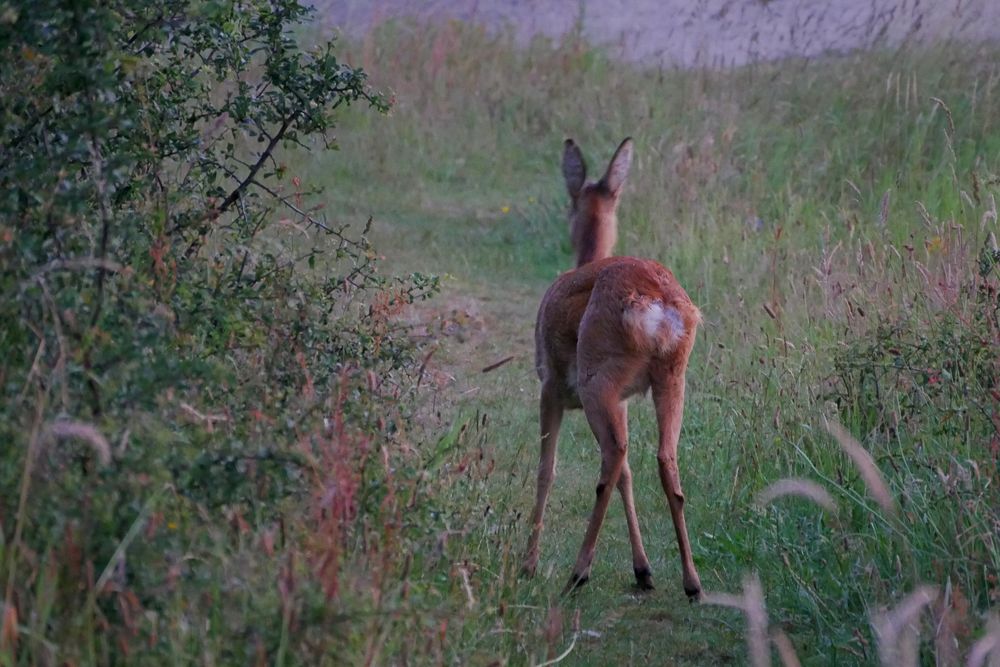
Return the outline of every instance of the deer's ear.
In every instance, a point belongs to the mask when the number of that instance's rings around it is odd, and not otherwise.
[[[577,145],[570,139],[566,139],[564,146],[564,150],[562,164],[562,169],[568,191],[571,198],[576,199],[579,195],[583,187],[586,180],[586,165],[581,152]]]
[[[609,164],[607,171],[602,179],[612,194],[617,195],[624,183],[628,174],[632,158],[633,148],[633,143],[631,138],[626,138],[620,145],[616,151]]]

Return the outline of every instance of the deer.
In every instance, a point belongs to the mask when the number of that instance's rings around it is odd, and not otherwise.
[[[554,479],[558,436],[565,410],[582,409],[600,449],[601,461],[594,504],[583,541],[564,593],[576,590],[589,580],[598,536],[616,486],[624,503],[636,585],[642,590],[654,589],[649,560],[643,546],[633,498],[632,475],[628,462],[627,400],[634,395],[651,393],[659,432],[657,459],[659,476],[673,522],[680,553],[683,589],[691,602],[701,601],[701,584],[692,556],[684,515],[684,499],[678,469],[678,449],[685,395],[685,373],[702,315],[670,271],[654,260],[612,255],[617,235],[617,206],[632,161],[633,141],[627,137],[618,147],[601,179],[588,182],[586,165],[580,149],[571,138],[564,142],[562,170],[570,200],[569,221],[577,267],[560,275],[544,294],[535,325],[536,368],[540,381],[540,451],[535,504],[530,520],[530,535],[522,567],[523,574],[533,576],[538,563],[546,502]]]

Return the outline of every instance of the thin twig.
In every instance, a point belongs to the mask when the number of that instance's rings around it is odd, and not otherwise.
[[[39,338],[39,344],[28,374],[25,379],[23,388],[19,393],[14,403],[15,405],[19,404],[26,394],[30,386],[32,380],[39,367],[41,359],[45,351],[45,342],[44,338]]]
[[[255,164],[250,168],[248,173],[235,189],[231,192],[215,210],[213,217],[217,217],[235,203],[243,192],[254,180],[257,173],[262,167],[279,142],[283,137],[298,114],[293,114],[284,120],[278,130],[270,140]]]
[[[110,578],[116,566],[124,556],[125,552],[145,524],[145,520],[149,515],[154,503],[159,498],[159,491],[146,502],[139,514],[117,546],[94,586],[93,591],[95,595],[99,593]]]
[[[482,369],[482,373],[487,373],[497,369],[513,360],[516,357],[512,355],[498,361]]]
[[[95,137],[91,142],[91,153],[93,161],[94,176],[93,180],[97,191],[98,206],[101,222],[101,232],[97,256],[96,271],[97,289],[94,309],[91,319],[91,327],[95,326],[100,318],[103,306],[103,298],[106,272],[103,265],[107,251],[111,219],[107,198],[107,185],[104,179],[103,160]]]
[[[85,270],[97,268],[107,272],[116,273],[122,271],[122,265],[113,261],[97,257],[89,256],[87,257],[78,257],[65,259],[61,258],[52,260],[37,270],[28,278],[22,281],[20,285],[22,289],[49,273],[57,271],[68,271]]]
[[[69,404],[68,385],[66,367],[68,356],[66,343],[60,314],[53,298],[44,279],[40,278],[36,281],[41,288],[45,302],[50,311],[59,349],[59,353],[56,363],[56,371],[60,379],[60,391],[62,407],[65,412]]]

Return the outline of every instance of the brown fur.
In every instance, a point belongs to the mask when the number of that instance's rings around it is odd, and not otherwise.
[[[631,158],[631,140],[627,139],[619,146],[601,182],[585,184],[585,168],[580,151],[570,139],[565,144],[563,170],[571,200],[571,230],[579,267],[560,276],[543,296],[536,323],[536,368],[542,383],[540,407],[542,448],[538,476],[538,489],[524,570],[532,574],[537,565],[541,529],[547,497],[554,475],[556,443],[564,409],[582,408],[601,447],[602,463],[594,509],[568,588],[577,587],[589,577],[596,540],[614,488],[618,487],[624,501],[637,583],[642,588],[652,588],[648,558],[643,549],[632,497],[631,474],[627,459],[627,419],[625,403],[630,396],[652,390],[660,432],[658,463],[680,547],[685,592],[693,599],[700,597],[700,582],[692,560],[683,513],[683,500],[676,460],[684,396],[684,375],[701,315],[669,270],[652,260],[629,257],[610,257],[616,233],[615,211]]]
[[[571,240],[577,255],[577,268],[598,259],[610,257],[617,240],[617,228],[616,213],[617,199],[608,196],[595,188],[582,192],[579,202],[571,220]]]
[[[569,138],[565,143],[563,161],[563,172],[570,198],[570,236],[577,258],[577,267],[596,260],[611,256],[617,237],[617,225],[616,212],[620,193],[630,166],[632,150],[631,138],[624,140],[613,156],[603,177],[597,182],[586,182],[586,164],[576,144]]]

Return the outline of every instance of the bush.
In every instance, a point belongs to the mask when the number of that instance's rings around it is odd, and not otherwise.
[[[968,266],[958,274],[963,282],[955,290],[964,296],[953,307],[906,312],[882,322],[870,333],[843,346],[835,356],[836,391],[832,394],[845,418],[858,425],[865,432],[878,431],[893,437],[898,429],[930,439],[945,437],[975,447],[989,442],[989,450],[974,452],[975,457],[995,462],[1000,452],[1000,383],[1000,272],[997,268],[1000,253],[988,242],[980,251],[975,266]]]
[[[331,450],[357,470],[371,469],[410,421],[416,382],[415,347],[392,317],[402,306],[432,294],[437,281],[419,274],[403,280],[381,276],[367,236],[328,221],[313,191],[290,173],[282,155],[294,146],[337,148],[331,132],[339,109],[356,102],[384,112],[388,102],[367,87],[364,73],[338,61],[330,44],[301,49],[293,31],[309,14],[299,2],[176,0],[62,3],[0,3],[0,224],[0,490],[0,585],[4,585],[0,663],[113,662],[137,650],[184,660],[214,654],[238,662],[288,652],[296,553],[318,555],[297,533],[333,519],[344,533],[322,553],[345,548],[357,519],[353,502],[325,463]],[[337,594],[332,566],[310,561],[304,571],[326,582],[327,597]],[[364,481],[382,494],[392,493],[391,480],[376,472]],[[302,501],[315,493],[316,521],[299,516]],[[260,547],[267,557],[254,563],[246,557]]]

